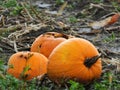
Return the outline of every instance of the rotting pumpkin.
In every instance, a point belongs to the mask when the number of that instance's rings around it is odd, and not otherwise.
[[[9,58],[8,63],[8,67],[7,72],[17,78],[23,80],[30,80],[35,77],[42,75],[44,75],[47,71],[47,67],[48,59],[46,57],[39,53],[33,52],[18,52],[14,54]]]
[[[101,74],[102,70],[100,54],[99,53],[93,44],[87,40],[80,38],[72,38],[63,42],[56,47],[52,52],[48,59],[49,59],[48,63],[48,67],[47,71],[49,78],[57,83],[60,83],[65,82],[65,81],[70,79],[75,80],[82,83],[87,84],[91,82],[91,81],[99,78]]]
[[[46,56],[47,57],[49,57],[50,54],[54,48],[62,42],[66,40],[67,39],[74,37],[72,36],[60,33],[54,32],[47,32],[45,33],[44,33],[37,37],[33,43],[31,47],[31,51],[34,52],[38,52]]]

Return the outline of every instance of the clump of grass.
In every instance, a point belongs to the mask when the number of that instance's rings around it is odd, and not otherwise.
[[[85,90],[84,86],[81,84],[77,82],[71,80],[68,82],[70,85],[69,90]]]
[[[107,72],[109,73],[105,73],[102,78],[105,79],[100,82],[101,83],[95,82],[94,85],[94,90],[119,90],[120,86],[119,83],[120,85],[120,81],[118,80],[117,79],[115,75],[114,76],[112,72]]]
[[[56,1],[56,5],[60,5],[64,3],[66,1],[62,0],[56,0],[55,3]]]
[[[1,7],[6,8],[10,10],[10,15],[19,15],[20,13],[23,9],[23,7],[16,1],[18,0],[8,0],[0,2]]]
[[[74,23],[78,22],[77,21],[77,18],[73,16],[69,17],[69,22]]]
[[[114,7],[117,12],[120,12],[120,7],[118,3],[116,2],[112,2],[113,7]]]
[[[116,38],[115,33],[113,31],[110,36],[103,39],[103,40],[105,43],[114,41]]]

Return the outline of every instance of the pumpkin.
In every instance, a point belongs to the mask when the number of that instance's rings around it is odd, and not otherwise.
[[[80,38],[72,38],[63,42],[56,47],[52,52],[49,57],[48,66],[48,72],[47,72],[50,79],[57,83],[60,83],[65,82],[65,81],[70,79],[75,80],[82,83],[88,83],[95,79],[99,78],[101,74],[102,70],[100,55],[99,53],[93,44],[87,40]]]
[[[47,65],[48,59],[46,57],[39,53],[33,52],[18,52],[14,54],[9,58],[8,63],[8,67],[7,72],[15,77],[19,79],[25,80],[29,80],[33,78],[38,76],[43,75],[47,72]]]
[[[42,34],[36,38],[31,47],[31,51],[33,52],[37,52],[41,53],[47,57],[49,57],[50,54],[54,48],[62,42],[71,37],[72,36],[67,36],[67,35],[55,32],[47,32],[43,34]]]

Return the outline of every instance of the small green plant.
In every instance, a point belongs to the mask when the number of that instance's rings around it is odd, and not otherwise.
[[[5,0],[7,1],[3,1],[2,6],[7,7],[5,8],[16,7],[17,5],[17,1],[15,0]]]
[[[23,7],[22,7],[18,5],[19,6],[14,7],[13,11],[9,14],[13,15],[17,15],[20,14],[23,9]]]
[[[113,31],[110,36],[105,38],[103,41],[106,42],[111,42],[115,40],[116,38],[115,33]]]
[[[78,22],[77,21],[77,18],[73,16],[72,15],[69,19],[69,22],[74,23]]]
[[[0,2],[0,7],[3,3],[3,2],[2,0]]]
[[[112,4],[115,9],[115,10],[120,12],[120,7],[118,3],[116,2],[112,2]]]
[[[102,80],[100,83],[96,82],[98,83],[95,82],[94,86],[94,90],[118,90],[120,88],[119,83],[120,85],[120,81],[116,79],[116,78],[110,71],[109,73],[105,73],[102,78],[105,80]]]
[[[0,72],[3,72],[5,68],[4,63],[1,59],[0,61]]]
[[[3,51],[2,47],[1,49],[0,47],[0,51]]]
[[[85,90],[85,89],[82,84],[79,83],[71,80],[69,81],[70,85],[69,90]]]
[[[62,0],[56,0],[56,5],[60,5],[64,3],[66,1]]]
[[[68,4],[67,8],[68,6],[68,9],[73,10],[75,6],[71,4]]]
[[[19,4],[17,1],[18,0],[5,0],[7,1],[2,1],[1,4],[2,7],[7,8],[10,10],[10,15],[19,15],[20,13],[23,9],[24,8],[20,5]]]

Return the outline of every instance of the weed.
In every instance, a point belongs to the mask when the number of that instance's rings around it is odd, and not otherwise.
[[[62,0],[56,0],[56,5],[60,5],[64,3],[66,1]]]
[[[94,90],[118,90],[120,88],[119,83],[120,85],[120,81],[118,81],[116,77],[110,72],[106,73],[103,75],[103,77],[104,81],[103,79],[100,83],[96,82],[95,82],[94,86]]]
[[[15,0],[5,0],[7,1],[3,1],[2,6],[8,8],[12,7],[16,7],[17,5],[17,1]]]
[[[113,31],[110,36],[105,38],[103,41],[107,43],[107,42],[111,42],[115,40],[116,38],[115,33]]]
[[[77,82],[71,80],[69,81],[70,85],[69,90],[85,90],[85,89],[82,84],[80,84]]]
[[[113,7],[114,7],[117,12],[120,12],[120,7],[118,3],[116,2],[112,2]]]
[[[11,16],[12,15],[19,15],[20,13],[23,9],[24,8],[20,5],[19,4],[17,1],[18,0],[8,0],[4,1],[0,2],[0,3],[3,8],[7,8],[9,11]]]
[[[69,17],[69,22],[74,23],[78,22],[77,21],[77,18],[73,16]]]

